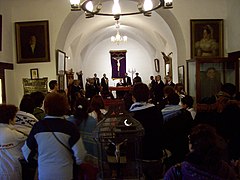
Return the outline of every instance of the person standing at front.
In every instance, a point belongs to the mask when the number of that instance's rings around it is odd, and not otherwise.
[[[162,153],[163,147],[163,137],[162,133],[163,123],[163,117],[161,112],[154,104],[148,103],[149,97],[149,89],[147,85],[143,83],[138,83],[133,86],[132,94],[132,98],[134,102],[130,108],[129,111],[133,113],[133,118],[134,118],[141,123],[145,131],[145,134],[143,138],[142,149],[142,153],[143,161],[142,159],[143,168],[143,172],[146,180],[160,179],[162,177],[161,166],[162,168],[162,163],[161,159],[163,155]]]
[[[64,179],[68,180],[73,179],[73,166],[74,160],[78,166],[82,163],[86,153],[79,131],[75,125],[64,118],[64,116],[68,110],[68,102],[66,96],[59,93],[47,93],[44,103],[44,108],[47,115],[44,119],[35,123],[22,149],[24,157],[27,161],[33,161],[35,156],[38,155],[38,179],[43,180],[49,180]]]
[[[11,105],[1,104],[0,107],[0,179],[3,180],[15,180],[22,179],[22,170],[21,165],[19,160],[24,158],[23,157],[21,150],[21,148],[25,141],[27,137],[22,133],[18,132],[14,127],[13,125],[15,124],[16,120],[16,114],[18,110],[17,106]]]

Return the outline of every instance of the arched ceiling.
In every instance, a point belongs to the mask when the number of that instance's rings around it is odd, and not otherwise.
[[[173,65],[177,66],[178,52],[185,52],[185,46],[181,29],[176,19],[170,10],[161,9],[161,8],[156,11],[152,12],[152,17],[146,17],[142,14],[130,16],[122,16],[119,21],[121,25],[120,28],[120,34],[128,36],[129,43],[131,39],[140,44],[147,50],[147,52],[153,56],[164,51],[167,53],[171,52],[175,52],[173,55]],[[57,46],[64,50],[71,58],[76,59],[85,59],[87,56],[96,45],[107,39],[110,41],[110,37],[116,34],[115,21],[113,17],[97,16],[89,19],[85,18],[84,12],[70,12],[63,24],[59,34],[57,42]],[[173,67],[173,73],[177,71],[177,67],[174,71]],[[179,46],[179,42],[181,45]]]
[[[120,34],[126,35],[129,39],[133,39],[143,45],[151,52],[155,52],[157,47],[165,47],[169,40],[173,40],[173,36],[170,29],[165,21],[154,11],[151,17],[146,17],[142,15],[127,16],[121,17],[119,21],[121,23],[120,30]],[[72,55],[80,54],[81,51],[87,47],[90,49],[98,43],[105,39],[110,38],[111,36],[116,34],[115,21],[113,17],[107,17],[97,16],[93,18],[89,19],[85,19],[85,15],[83,13],[76,21],[71,28],[68,34],[67,39],[65,43],[65,47],[71,47],[74,42],[74,46],[78,46],[77,51]],[[79,42],[76,45],[76,39]],[[76,13],[75,11],[71,13]]]

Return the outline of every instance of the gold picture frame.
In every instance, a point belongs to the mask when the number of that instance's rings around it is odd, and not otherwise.
[[[191,34],[191,58],[196,57],[223,57],[224,53],[223,32],[223,19],[192,19],[190,20]]]
[[[30,69],[31,80],[32,79],[39,79],[39,75],[38,70],[37,68],[33,69]]]
[[[50,61],[49,40],[49,24],[47,20],[43,21],[37,21],[21,22],[17,22],[15,23],[16,43],[17,59],[17,63],[27,63],[44,62],[48,62]]]

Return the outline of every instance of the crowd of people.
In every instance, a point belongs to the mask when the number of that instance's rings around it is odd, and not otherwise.
[[[240,104],[233,84],[227,83],[222,85],[220,90],[210,104],[195,104],[193,97],[185,93],[183,84],[173,83],[171,76],[166,76],[164,82],[159,75],[150,77],[150,84],[143,83],[138,73],[133,83],[126,73],[124,78],[120,81],[122,86],[131,86],[132,90],[123,97],[125,112],[129,113],[135,119],[141,123],[145,132],[142,141],[142,165],[143,175],[146,180],[165,179],[179,179],[179,176],[184,179],[237,179],[237,173],[234,168],[238,162],[240,155],[239,131],[240,125],[238,121],[240,113]],[[57,81],[53,80],[49,82],[50,91],[46,94],[39,92],[24,95],[19,106],[0,104],[0,156],[1,160],[0,171],[0,179],[80,179],[84,177],[90,179],[96,179],[98,172],[98,156],[97,143],[93,139],[92,133],[99,122],[103,120],[109,109],[104,103],[104,99],[108,92],[108,79],[105,73],[100,80],[96,74],[86,82],[85,92],[78,81],[73,80],[68,92],[59,91]],[[92,93],[87,92],[87,88],[92,88]]]

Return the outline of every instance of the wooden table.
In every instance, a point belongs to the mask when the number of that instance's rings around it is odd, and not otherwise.
[[[112,94],[112,91],[116,91],[116,98],[118,99],[122,99],[124,97],[125,93],[126,93],[132,90],[132,87],[130,86],[118,86],[116,87],[110,86],[109,89]]]
[[[128,91],[132,90],[132,87],[130,86],[121,86],[113,87],[115,86],[110,86],[109,89],[111,91]]]

